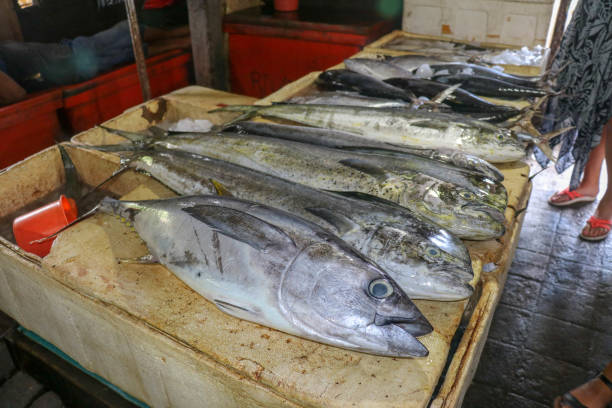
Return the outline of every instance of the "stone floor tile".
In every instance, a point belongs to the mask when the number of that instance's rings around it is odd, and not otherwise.
[[[548,209],[532,208],[528,207],[523,223],[523,228],[528,227],[532,227],[537,228],[541,231],[555,232],[558,224],[561,218],[561,213],[553,209]]]
[[[551,257],[548,267],[547,274],[547,279],[549,283],[562,286],[568,289],[592,293],[600,293],[608,288],[607,277],[609,273],[599,266],[590,264],[586,264],[558,257]]]
[[[15,370],[15,365],[11,355],[6,344],[3,340],[0,340],[0,385],[10,377]]]
[[[577,234],[573,235],[557,234],[554,237],[552,250],[549,255],[589,265],[604,267],[606,247],[602,242],[597,243],[585,241],[579,238]]]
[[[592,343],[593,343],[589,367],[597,371],[601,371],[608,362],[612,361],[612,332],[605,333],[597,332],[593,334]]]
[[[523,397],[513,393],[509,393],[505,390],[476,382],[470,388],[465,397],[462,408],[544,408],[549,408],[550,406]]]
[[[527,249],[517,248],[513,261],[509,270],[509,275],[516,275],[521,276],[535,280],[542,281],[546,279],[546,268],[550,259],[548,255],[544,255]]]
[[[593,323],[593,328],[594,328],[603,332],[612,334],[612,285],[605,284],[600,287],[600,291],[596,299],[594,306],[595,311]],[[612,276],[612,272],[608,272],[604,270],[602,275],[605,277]]]
[[[530,351],[559,360],[564,361],[588,369],[589,363],[589,357],[592,352],[592,337],[595,331],[575,324],[541,315],[535,314],[530,325],[529,333],[525,346]]]
[[[20,371],[4,383],[0,389],[0,408],[26,408],[43,390],[43,386],[30,376],[22,371]]]
[[[58,395],[54,392],[48,391],[36,399],[29,408],[63,408],[64,404]]]
[[[511,390],[515,393],[529,399],[545,404],[551,404],[555,397],[569,390],[591,378],[593,372],[564,361],[548,357],[541,354],[526,350],[521,353],[522,365],[518,375],[519,380],[512,383]]]
[[[509,305],[528,310],[534,310],[537,303],[541,285],[541,282],[525,278],[519,275],[509,274],[506,282],[500,302],[504,304]]]
[[[546,282],[543,286],[537,304],[536,312],[546,316],[558,319],[579,325],[593,328],[595,325],[596,316],[600,313],[596,307],[599,301],[599,296],[597,292],[592,292],[572,289]]]
[[[495,312],[489,332],[489,338],[503,343],[512,345],[520,348],[524,345],[527,338],[532,315],[531,312],[510,306],[500,304]]]
[[[474,379],[478,382],[492,386],[497,386],[511,384],[519,379],[516,376],[521,365],[521,349],[492,339],[489,339],[485,345]]]
[[[525,249],[545,255],[549,255],[552,250],[553,244],[555,240],[555,235],[553,231],[540,230],[537,226],[533,226],[523,225],[517,246],[522,249]]]

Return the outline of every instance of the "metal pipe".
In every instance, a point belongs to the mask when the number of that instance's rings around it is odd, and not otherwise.
[[[146,60],[144,54],[140,32],[134,0],[125,0],[126,11],[129,25],[133,49],[139,80],[144,101],[151,99],[151,92],[147,73]]]

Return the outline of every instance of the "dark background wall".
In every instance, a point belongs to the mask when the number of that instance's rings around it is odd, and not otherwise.
[[[41,42],[57,42],[64,38],[73,38],[80,35],[91,35],[105,29],[126,18],[125,13],[125,7],[122,2],[99,8],[97,0],[38,0],[38,4],[24,9],[20,8],[14,0],[15,8],[23,33],[24,41]],[[136,3],[142,4],[142,0]]]

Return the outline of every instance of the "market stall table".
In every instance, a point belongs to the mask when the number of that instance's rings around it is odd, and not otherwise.
[[[445,370],[451,342],[460,324],[467,301],[455,302],[416,301],[417,305],[435,328],[433,333],[420,338],[431,352],[426,358],[386,358],[337,348],[302,339],[226,315],[186,286],[164,267],[149,265],[118,264],[117,259],[146,255],[146,247],[134,232],[111,216],[99,214],[72,227],[59,236],[49,256],[42,259],[23,252],[6,239],[0,237],[0,307],[23,325],[57,346],[88,369],[100,375],[135,397],[153,406],[231,406],[290,407],[315,406],[338,407],[426,407],[433,397],[432,407],[459,406],[476,367],[519,235],[523,210],[529,197],[528,167],[521,162],[502,166],[510,204],[506,212],[507,233],[498,240],[468,243],[476,276],[482,287],[465,331]],[[229,118],[205,113],[219,104],[253,103],[252,99],[193,86],[135,108],[108,122],[108,126],[131,130],[140,130],[165,120],[177,120],[182,117],[206,118],[217,124]],[[0,216],[7,216],[58,189],[64,180],[58,148],[50,148],[0,173]],[[118,168],[118,156],[84,149],[66,147],[84,181],[94,186]],[[172,192],[144,175],[127,172],[110,182],[106,188],[116,194],[130,198],[169,197]],[[96,128],[74,137],[75,142],[97,144],[118,142],[122,139]],[[284,100],[312,85],[314,72],[264,100]],[[492,271],[480,273],[484,264],[496,264]],[[445,379],[434,397],[434,392],[443,372]]]

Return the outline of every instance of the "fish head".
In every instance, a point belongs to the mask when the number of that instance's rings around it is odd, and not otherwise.
[[[435,226],[425,227],[426,231],[409,231],[393,225],[381,225],[372,234],[367,243],[368,255],[377,260],[380,265],[405,292],[410,298],[442,300],[459,300],[468,297],[472,292],[472,288],[469,284],[473,279],[473,273],[469,254],[461,241],[446,231]]]
[[[487,202],[488,200],[464,188],[449,183],[435,182],[427,191],[419,204],[424,211],[435,214],[437,219],[446,223],[438,222],[441,226],[450,228],[461,237],[468,237],[472,239],[488,239],[501,236],[505,232],[504,223],[504,212]]]
[[[427,354],[427,349],[413,337],[433,331],[431,325],[397,284],[378,266],[336,239],[311,244],[298,253],[284,273],[279,289],[279,304],[284,315],[295,325],[306,331],[328,338],[332,342],[343,342],[345,346],[377,354],[403,356],[422,356]]]
[[[506,188],[502,184],[487,177],[473,175],[469,177],[469,179],[474,187],[478,188],[477,193],[481,199],[501,211],[506,211],[508,197]]]
[[[521,142],[513,131],[505,128],[487,126],[478,129],[479,135],[478,134],[479,144],[490,153],[488,161],[497,162],[510,162],[522,159],[526,154],[526,148],[525,144]]]

